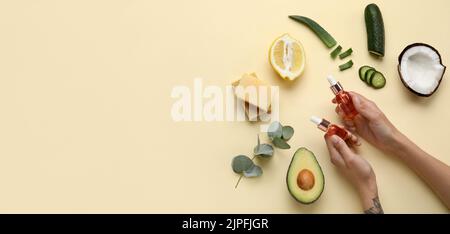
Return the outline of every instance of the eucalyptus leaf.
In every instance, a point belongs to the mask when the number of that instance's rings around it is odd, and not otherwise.
[[[244,155],[239,155],[235,157],[234,157],[232,161],[232,168],[235,173],[241,173],[252,168],[254,165],[253,161],[248,157]]]
[[[294,133],[294,129],[290,126],[283,126],[282,129],[282,140],[283,138],[286,142],[287,141],[292,137]]]
[[[281,138],[282,136],[282,126],[279,122],[275,121],[276,122],[272,122],[268,128],[268,129],[267,133],[269,138],[273,140],[273,139],[277,138]]]
[[[260,169],[262,168],[256,165],[252,165],[254,166],[249,169],[244,171],[244,176],[248,178],[253,177],[258,177],[262,175],[263,173],[262,169]]]
[[[290,149],[290,145],[286,143],[286,141],[280,138],[274,138],[272,142],[275,147],[282,149]]]
[[[254,155],[262,157],[269,157],[273,156],[273,151],[274,151],[273,147],[269,144],[258,144],[254,149]]]

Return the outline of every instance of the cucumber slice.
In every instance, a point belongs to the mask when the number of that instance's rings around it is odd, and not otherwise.
[[[359,70],[359,75],[360,79],[364,82],[367,80],[365,80],[365,76],[366,72],[370,69],[374,69],[372,67],[365,65],[366,66],[362,66]]]
[[[353,62],[354,61],[350,60],[349,61],[341,65],[339,65],[340,72],[341,71],[343,71],[352,67],[353,66]]]
[[[341,52],[342,48],[340,45],[334,49],[331,53],[330,55],[334,60],[340,52]]]
[[[349,49],[339,55],[339,58],[342,59],[343,59],[351,55],[353,51],[352,48],[349,48]]]
[[[371,82],[370,83],[373,88],[378,89],[383,88],[385,86],[386,82],[386,80],[383,74],[377,71],[376,72],[372,74],[371,78]]]
[[[366,6],[364,13],[367,35],[368,51],[372,54],[379,57],[383,57],[385,52],[385,34],[383,18],[380,10],[376,4],[370,4]]]
[[[290,15],[289,18],[300,23],[304,24],[314,32],[328,48],[330,48],[334,47],[337,43],[335,39],[324,29],[317,23],[313,20],[304,16]]]
[[[372,76],[376,71],[376,70],[372,68],[372,69],[367,70],[367,72],[365,74],[365,82],[369,85],[371,85],[371,80]]]

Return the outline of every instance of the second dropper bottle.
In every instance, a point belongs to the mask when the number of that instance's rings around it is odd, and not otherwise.
[[[359,145],[360,143],[357,137],[356,136],[345,129],[337,125],[330,123],[328,120],[324,119],[314,116],[312,116],[310,120],[321,130],[324,131],[326,136],[329,137],[333,135],[336,135],[342,139],[347,142],[355,145]]]

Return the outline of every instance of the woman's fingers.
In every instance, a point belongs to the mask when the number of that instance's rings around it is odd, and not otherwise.
[[[350,132],[349,131],[350,136],[349,140],[353,145],[360,146],[361,144],[361,143],[358,137]]]
[[[345,125],[345,128],[352,133],[356,133],[357,129],[356,130],[356,126],[352,125],[351,126]]]
[[[353,132],[356,130],[354,122],[351,120],[343,120],[343,122],[346,128]]]
[[[345,163],[346,166],[350,168],[353,163],[354,154],[352,151],[348,146],[344,140],[343,140],[339,137],[335,135],[330,136],[330,140],[332,144],[331,148],[335,149],[341,157]]]
[[[353,103],[357,111],[364,117],[369,120],[375,120],[379,119],[381,112],[377,106],[371,101],[361,95],[354,92],[350,92],[350,94],[352,98]]]
[[[351,131],[355,131],[356,129],[355,130],[355,125],[353,121],[351,120],[346,119],[344,118],[345,116],[342,110],[338,105],[335,109],[335,111],[342,120],[342,121],[346,128],[350,130]]]
[[[341,117],[343,117],[343,113],[344,114],[342,110],[339,106],[336,106],[335,108],[335,112]]]
[[[335,165],[340,168],[345,168],[345,163],[342,157],[339,153],[334,146],[334,145],[329,137],[325,135],[325,139],[326,143],[329,153],[330,157],[330,161]]]
[[[352,101],[356,109],[361,115],[369,120],[375,120],[379,118],[382,114],[381,110],[377,107],[375,103],[361,95],[355,92],[349,92],[352,99]],[[344,116],[344,114],[342,110],[338,105],[335,110],[342,119]],[[332,103],[337,104],[336,98],[332,98]]]

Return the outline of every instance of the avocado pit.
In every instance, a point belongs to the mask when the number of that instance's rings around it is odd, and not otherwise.
[[[315,180],[314,177],[313,173],[309,170],[307,169],[303,169],[298,173],[297,180],[297,184],[300,189],[307,191],[314,187]]]

